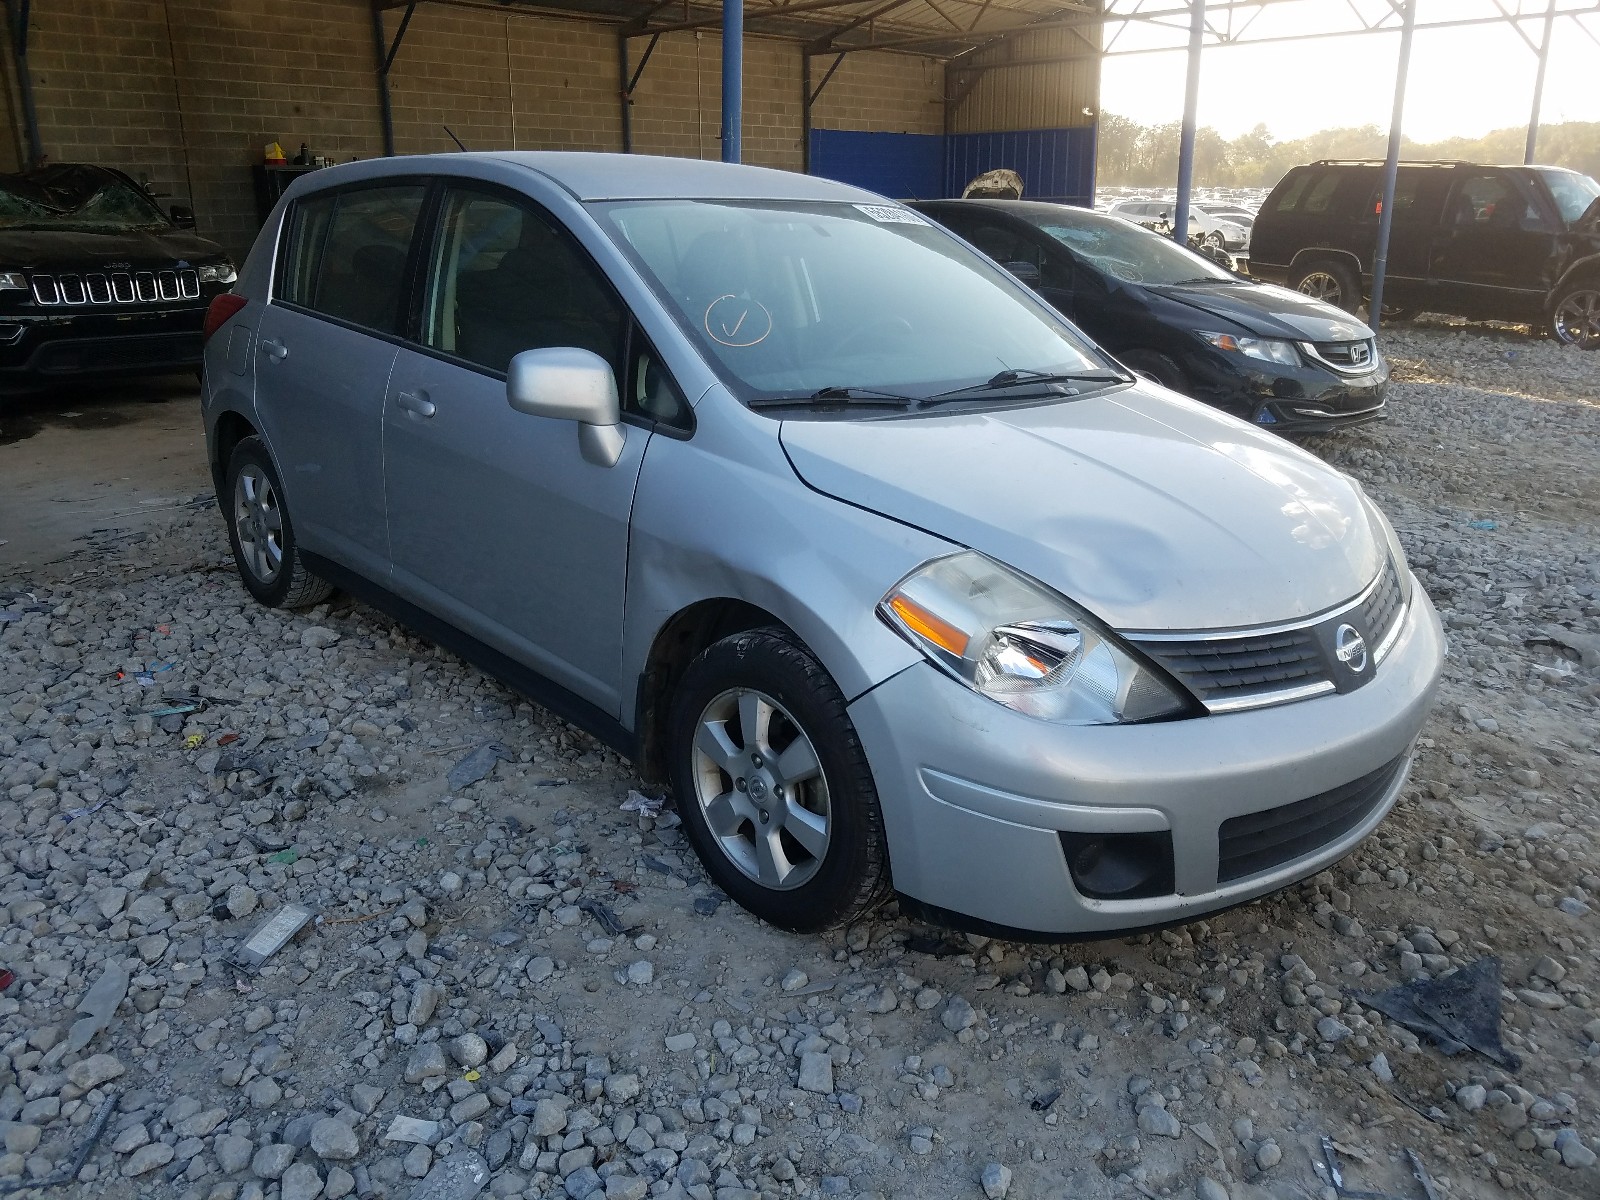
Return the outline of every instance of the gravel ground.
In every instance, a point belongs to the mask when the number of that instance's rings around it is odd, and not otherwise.
[[[624,761],[384,618],[346,601],[291,616],[254,607],[234,580],[216,510],[181,512],[120,562],[113,544],[0,589],[0,959],[18,978],[0,997],[0,1189],[26,1195],[311,1200],[319,1196],[738,1198],[803,1196],[1333,1198],[1318,1137],[1334,1138],[1350,1186],[1421,1198],[1405,1150],[1415,1149],[1439,1197],[1600,1195],[1600,955],[1597,718],[1600,714],[1600,358],[1513,335],[1418,324],[1385,339],[1397,373],[1390,422],[1306,444],[1367,484],[1392,516],[1451,633],[1445,688],[1402,803],[1356,855],[1285,895],[1158,935],[1054,948],[951,936],[888,913],[831,937],[797,938],[763,927],[712,891],[674,819],[621,810],[636,782]],[[1488,956],[1499,957],[1509,1069],[1469,1051],[1450,1058],[1355,998]],[[231,961],[259,923],[291,903],[317,918],[256,972]],[[477,783],[450,772],[484,746]],[[72,1181],[76,1151],[102,1122],[104,1131]],[[454,1171],[458,1191],[419,1185]]]

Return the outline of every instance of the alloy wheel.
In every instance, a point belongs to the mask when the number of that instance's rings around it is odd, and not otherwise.
[[[277,578],[283,563],[283,523],[282,512],[272,484],[260,467],[250,463],[239,472],[234,489],[234,525],[242,557],[252,575],[262,584],[270,584]]]
[[[771,697],[755,689],[733,688],[713,697],[695,726],[692,773],[696,801],[719,850],[745,875],[767,889],[788,890],[804,885],[820,868],[832,838],[833,825],[828,786],[814,744],[792,716]]]
[[[1341,306],[1343,288],[1340,281],[1328,272],[1320,271],[1311,271],[1300,281],[1297,291],[1337,307]]]
[[[1576,345],[1584,349],[1600,349],[1600,288],[1582,288],[1565,295],[1553,314],[1553,329],[1558,339],[1564,343]]]

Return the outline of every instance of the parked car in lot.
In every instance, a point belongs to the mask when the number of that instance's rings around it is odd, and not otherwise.
[[[632,757],[645,781],[670,781],[688,837],[714,881],[753,912],[791,930],[850,921],[895,889],[910,907],[948,922],[1056,938],[1183,920],[1275,890],[1339,860],[1378,824],[1398,796],[1441,669],[1442,630],[1387,521],[1352,479],[1293,446],[1132,376],[1014,277],[911,210],[850,186],[788,172],[643,156],[505,152],[383,159],[331,168],[295,182],[266,223],[232,293],[212,304],[203,407],[210,462],[243,584],[264,605],[309,605],[339,585],[389,611]]]
[[[149,195],[122,172],[86,164],[58,164],[20,175],[0,175],[0,389],[25,390],[76,377],[196,369],[201,361],[202,325],[209,301],[234,282],[235,269],[219,245],[192,232],[193,216],[180,207],[164,214]]]
[[[1164,385],[1254,423],[1283,432],[1328,430],[1383,417],[1389,372],[1370,329],[1345,312],[1299,294],[1248,280],[1174,241],[1120,219],[1061,204],[1040,201],[927,201],[913,205],[1029,281],[1048,302],[1128,367]]]
[[[1559,341],[1600,348],[1600,183],[1575,171],[1545,166],[1496,167],[1462,162],[1403,163],[1398,170],[1384,297],[1397,316],[1420,310],[1548,326]],[[1322,161],[1290,170],[1273,190],[1258,215],[1251,251],[1251,272],[1355,312],[1369,296],[1382,193],[1381,162]]]
[[[1231,251],[1243,250],[1250,241],[1250,227],[1235,219],[1225,218],[1214,215],[1202,204],[1192,203],[1189,210],[1189,236],[1191,240],[1198,234],[1203,245]],[[1170,201],[1125,200],[1111,206],[1110,214],[1138,224],[1170,227],[1175,220],[1176,204]]]

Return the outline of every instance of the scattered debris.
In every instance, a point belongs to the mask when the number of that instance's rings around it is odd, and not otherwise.
[[[293,938],[313,917],[311,909],[292,903],[286,903],[273,912],[237,950],[232,960],[238,966],[251,969],[257,968]]]
[[[126,994],[130,984],[130,974],[116,961],[108,960],[104,970],[94,984],[87,989],[74,1011],[83,1015],[70,1029],[66,1042],[68,1053],[76,1053],[87,1047],[94,1037],[108,1026]]]
[[[1499,958],[1487,956],[1438,979],[1423,979],[1403,984],[1374,995],[1352,993],[1352,999],[1387,1016],[1419,1034],[1429,1036],[1443,1053],[1450,1057],[1468,1047],[1513,1071],[1522,1065],[1519,1056],[1505,1049],[1500,1039],[1502,983]]]
[[[627,797],[620,807],[621,811],[638,813],[646,817],[655,818],[661,814],[667,802],[667,796],[649,797],[635,790],[630,790]]]

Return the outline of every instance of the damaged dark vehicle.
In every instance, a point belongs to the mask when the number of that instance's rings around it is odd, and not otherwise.
[[[87,164],[55,164],[22,174],[0,175],[0,391],[29,391],[76,378],[199,370],[203,322],[209,301],[234,283],[236,269],[218,244],[193,232],[193,213],[176,205],[165,213],[139,185],[120,171]]]

